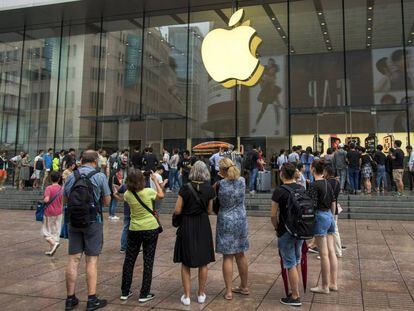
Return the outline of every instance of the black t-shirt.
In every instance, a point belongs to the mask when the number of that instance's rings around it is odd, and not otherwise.
[[[346,157],[348,161],[349,168],[356,169],[360,168],[359,167],[360,153],[354,150],[350,150],[347,154]]]
[[[284,219],[288,218],[287,217],[287,206],[290,193],[285,189],[281,187],[277,187],[274,191],[272,197],[272,201],[278,203],[279,207],[279,211],[278,226],[276,232],[277,232],[277,236],[280,237],[285,233],[287,232]],[[293,190],[301,189],[303,187],[298,184],[294,183],[290,184],[285,184]]]
[[[385,165],[386,161],[386,156],[383,152],[377,151],[374,156],[374,161],[379,165]]]
[[[340,186],[339,181],[335,178],[331,178],[327,180],[328,182],[331,186],[333,190],[334,201],[337,203],[338,198],[340,191]],[[337,207],[336,205],[335,214],[336,216],[338,213]]]
[[[395,160],[394,158],[393,160],[393,169],[403,169],[404,167],[404,152],[400,149],[396,149],[394,153]]]
[[[131,162],[134,167],[134,168],[139,169],[142,167],[142,154],[138,152],[134,152],[131,157]]]
[[[178,167],[182,169],[182,174],[188,176],[190,172],[192,164],[193,166],[196,161],[195,162],[195,158],[190,157],[188,158],[182,158],[179,163],[178,166]]]
[[[65,169],[73,165],[74,164],[76,164],[76,160],[71,154],[67,154],[63,159],[62,163],[66,163],[64,168],[62,169]]]
[[[361,159],[362,165],[371,164],[371,156],[367,154],[365,154],[361,156]]]
[[[155,155],[151,153],[144,156],[144,161],[143,159],[144,165],[144,170],[147,171],[151,171],[149,170],[155,171],[158,164],[158,161]]]
[[[334,192],[331,185],[330,184],[327,180],[318,180],[312,183],[311,184],[309,190],[310,195],[313,199],[317,205],[317,210],[326,211],[330,210],[331,208],[332,202],[334,202],[335,201]]]
[[[197,199],[192,193],[190,189],[188,184],[184,184],[179,191],[179,195],[183,198],[183,206],[182,215],[197,215],[207,211],[209,202],[211,200],[216,196],[214,188],[208,183],[199,184],[199,190],[197,190],[197,183],[191,183],[199,196],[201,201],[205,203],[200,205]]]

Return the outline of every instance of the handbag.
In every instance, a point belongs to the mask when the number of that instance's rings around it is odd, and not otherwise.
[[[219,195],[220,184],[218,181],[216,184],[216,196],[214,200],[213,201],[213,210],[216,215],[218,215],[220,208],[220,203],[218,195]]]
[[[47,203],[41,202],[43,201],[38,201],[37,203],[35,215],[36,221],[38,221],[42,222],[44,218],[44,213],[45,209],[57,199],[61,193],[62,189],[62,187],[55,196],[53,196],[51,200]]]
[[[182,217],[181,213],[180,215],[173,214],[172,217],[172,226],[176,228],[179,228],[181,226],[182,222]]]
[[[154,210],[151,210],[141,199],[136,192],[132,192],[132,193],[137,201],[141,204],[143,208],[155,218],[159,226],[159,233],[161,233],[163,232],[163,228],[161,222],[160,222],[158,213]]]
[[[68,239],[69,238],[68,229],[68,222],[67,211],[67,207],[66,203],[63,207],[63,221],[60,234],[60,238],[64,239]]]

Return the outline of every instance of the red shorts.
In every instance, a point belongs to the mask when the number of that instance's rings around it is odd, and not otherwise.
[[[0,178],[6,178],[7,176],[7,171],[5,170],[0,170]]]

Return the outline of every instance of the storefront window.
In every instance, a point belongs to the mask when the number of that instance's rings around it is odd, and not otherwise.
[[[57,92],[59,69],[61,34],[60,27],[31,30],[26,30],[23,56],[22,77],[20,111],[19,118],[19,128],[17,140],[18,148],[26,151],[31,155],[36,155],[39,149],[46,149],[52,147],[55,143],[55,134],[57,106]]]
[[[21,61],[23,41],[23,36],[21,32],[16,32],[12,33],[5,33],[0,35],[0,72],[1,76],[0,85],[0,111],[1,123],[0,140],[1,148],[13,153],[16,147],[16,140],[19,106],[19,91],[21,72]]]

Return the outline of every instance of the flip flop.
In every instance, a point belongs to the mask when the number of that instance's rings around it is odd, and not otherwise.
[[[329,288],[328,290],[325,290],[320,287],[313,287],[315,288],[311,288],[310,291],[314,293],[325,294],[329,294],[330,292]]]
[[[232,292],[235,293],[243,295],[250,295],[250,292],[248,290],[244,290],[239,287],[235,288],[234,289],[233,287]]]
[[[230,297],[225,294],[224,293],[223,298],[226,300],[231,301],[233,297],[231,295]]]

